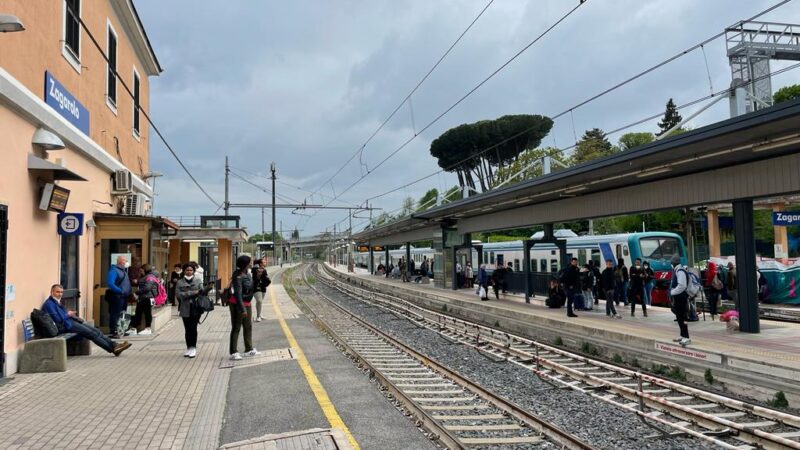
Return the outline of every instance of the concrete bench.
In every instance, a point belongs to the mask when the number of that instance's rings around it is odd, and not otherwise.
[[[32,322],[28,319],[23,319],[22,324],[25,345],[20,357],[19,366],[20,373],[62,372],[67,370],[67,356],[86,355],[91,354],[91,342],[74,333],[64,333],[52,338],[36,338]]]

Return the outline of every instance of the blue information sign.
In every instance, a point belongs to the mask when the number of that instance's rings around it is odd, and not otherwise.
[[[54,109],[76,127],[88,136],[89,132],[90,118],[89,112],[49,71],[45,71],[45,90],[44,94],[45,102]]]
[[[800,225],[800,212],[773,212],[773,225],[778,226],[796,226]]]
[[[59,213],[57,219],[58,234],[64,236],[78,236],[82,235],[84,217],[83,213]]]

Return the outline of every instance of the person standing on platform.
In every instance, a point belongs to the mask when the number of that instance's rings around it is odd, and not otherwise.
[[[606,267],[602,273],[600,279],[600,287],[604,292],[606,300],[606,312],[607,316],[619,319],[622,317],[616,311],[614,299],[614,294],[616,287],[615,271],[613,265],[613,261],[609,258],[606,262]]]
[[[654,272],[650,267],[649,262],[645,261],[642,265],[645,273],[644,286],[645,304],[650,308],[652,301],[652,291],[655,283]]]
[[[463,270],[461,265],[460,262],[456,262],[456,283],[458,288],[460,288],[464,287],[464,279]]]
[[[157,269],[149,264],[142,266],[145,275],[139,281],[136,293],[137,300],[135,313],[133,321],[128,331],[132,335],[136,335],[147,336],[152,334],[151,327],[153,318],[152,313],[152,308],[154,304],[154,299],[158,296],[160,283]],[[141,323],[144,318],[144,328],[141,332],[137,332],[137,328]]]
[[[479,291],[482,287],[483,290],[483,294],[480,299],[483,301],[488,301],[488,288],[489,278],[485,268],[485,264],[482,264],[479,269],[478,275],[478,279]]]
[[[238,343],[239,333],[243,328],[245,348],[245,356],[257,356],[261,354],[252,346],[252,314],[251,303],[254,293],[254,283],[250,273],[251,259],[249,255],[240,255],[236,261],[236,267],[231,282],[231,289],[232,295],[230,308],[231,320],[231,327],[229,351],[231,360],[241,360],[242,356],[238,351]]]
[[[188,263],[183,265],[183,275],[176,283],[176,293],[175,295],[178,306],[179,315],[181,316],[185,331],[185,341],[187,349],[183,357],[194,358],[197,356],[197,349],[198,325],[201,315],[197,308],[193,307],[196,299],[202,292],[203,287],[200,281],[195,275],[194,266]]]
[[[599,305],[600,291],[601,289],[599,288],[601,276],[601,272],[598,267],[595,263],[595,261],[590,259],[588,262],[588,266],[593,275],[594,281],[592,288],[592,296],[594,300],[594,305]]]
[[[505,277],[505,267],[501,264],[497,264],[493,272],[491,277],[493,290],[495,295],[496,299],[499,300],[499,294],[503,286],[504,281]]]
[[[689,336],[688,325],[686,324],[689,308],[689,298],[687,290],[689,278],[686,268],[682,267],[680,263],[680,256],[674,255],[671,260],[673,270],[670,293],[673,305],[672,310],[676,317],[680,331],[680,336],[672,341],[678,343],[684,347],[692,342]]]
[[[509,283],[512,275],[514,271],[513,264],[513,263],[509,261],[506,267],[503,279],[503,294],[507,293]]]
[[[256,315],[255,322],[261,322],[263,318],[262,315],[262,306],[268,287],[271,283],[265,268],[260,264],[254,268],[254,273],[253,278],[255,291],[254,296],[256,303]]]
[[[739,310],[738,296],[737,289],[738,283],[737,276],[737,272],[733,262],[728,262],[728,268],[727,273],[726,286],[729,298],[733,301],[736,309]]]
[[[629,274],[630,280],[629,299],[631,307],[631,317],[635,317],[635,306],[638,301],[641,305],[644,317],[647,317],[647,308],[644,295],[644,288],[646,273],[642,266],[641,259],[637,258],[634,263],[634,265],[630,270]]]
[[[566,269],[564,273],[563,280],[565,286],[567,297],[567,317],[579,317],[575,314],[573,309],[576,295],[580,294],[580,275],[577,258],[572,258],[570,265]]]
[[[115,264],[110,267],[107,277],[108,287],[105,297],[109,307],[109,323],[110,335],[118,338],[122,336],[124,330],[117,330],[117,323],[121,314],[125,309],[126,303],[131,294],[131,282],[126,269],[127,259],[124,255],[119,255]]]
[[[594,273],[588,264],[585,264],[580,270],[580,280],[581,288],[584,298],[584,302],[583,309],[586,311],[592,311],[594,303],[593,287],[595,283]]]
[[[615,287],[614,300],[617,307],[622,300],[624,306],[628,306],[627,290],[629,279],[629,273],[623,258],[619,258],[617,266],[615,269]]]
[[[474,275],[472,267],[470,262],[467,262],[467,263],[464,269],[464,275],[467,288],[471,288],[470,289],[474,287]]]
[[[181,264],[175,264],[173,271],[170,275],[169,288],[169,300],[171,305],[177,305],[176,296],[176,289],[177,283],[183,275]]]

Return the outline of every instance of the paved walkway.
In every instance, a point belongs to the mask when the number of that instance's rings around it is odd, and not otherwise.
[[[404,448],[391,445],[415,441],[414,448],[433,448],[416,427],[382,396],[375,385],[317,330],[291,301],[273,268],[273,295],[265,300],[263,314],[266,320],[254,324],[254,344],[263,352],[261,356],[234,362],[228,359],[229,309],[218,307],[199,328],[198,358],[184,358],[184,331],[180,318],[176,316],[155,336],[131,338],[133,346],[119,357],[112,356],[95,347],[91,356],[70,357],[67,371],[62,373],[18,374],[0,381],[0,448],[5,449],[173,449],[213,449],[224,443],[227,448],[306,448],[305,442],[322,442],[337,437],[335,448],[355,448],[341,430],[334,429],[312,391],[323,386],[342,419],[362,448]],[[312,387],[304,374],[306,369],[317,373],[320,386]],[[303,348],[307,358],[302,371],[296,358]],[[290,343],[283,326],[291,329],[297,339]]]

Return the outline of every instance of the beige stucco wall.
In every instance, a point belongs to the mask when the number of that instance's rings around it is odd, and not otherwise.
[[[0,202],[8,206],[9,212],[7,283],[15,286],[16,300],[6,302],[5,348],[8,355],[6,373],[16,372],[17,352],[23,344],[21,320],[28,317],[33,308],[38,308],[49,293],[49,286],[60,281],[60,239],[57,233],[56,213],[38,210],[41,187],[48,181],[46,173],[38,174],[27,170],[27,157],[30,152],[44,158],[46,154],[33,148],[30,140],[37,127],[0,102],[0,155],[2,155],[3,175],[0,179]],[[67,211],[85,214],[85,220],[91,219],[94,212],[115,212],[108,204],[114,201],[110,194],[109,174],[68,147],[64,150],[50,152],[50,160],[61,157],[69,169],[85,178],[89,182],[69,181],[58,181],[59,185],[71,190]],[[92,321],[91,295],[94,278],[94,229],[85,229],[80,241],[79,288],[83,295],[78,313]]]
[[[129,170],[140,175],[148,171],[148,127],[144,116],[140,114],[140,139],[136,140],[132,133],[133,101],[119,81],[117,85],[116,115],[106,103],[106,62],[87,34],[82,31],[80,41],[80,74],[62,54],[62,43],[64,30],[64,0],[7,0],[2,2],[2,13],[16,15],[27,28],[23,32],[3,34],[0,40],[0,65],[40,98],[44,98],[44,70],[50,71],[90,112],[90,138],[121,161]],[[95,0],[81,0],[81,17],[105,51],[107,43],[107,23],[110,22],[118,37],[117,70],[122,80],[133,90],[133,69],[135,66],[141,81],[140,106],[145,112],[149,110],[149,85],[147,75],[109,1]],[[119,143],[119,157],[116,152],[115,136]]]

